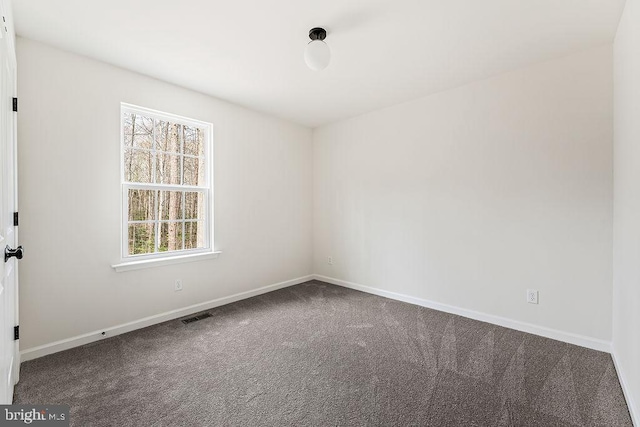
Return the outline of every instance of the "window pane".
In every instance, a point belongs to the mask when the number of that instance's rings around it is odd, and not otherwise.
[[[153,119],[132,113],[124,113],[123,121],[124,141],[125,147],[130,147],[151,149],[153,140]]]
[[[160,220],[183,220],[183,192],[177,191],[159,191],[159,198]]]
[[[124,162],[125,180],[128,182],[151,183],[152,175],[151,177],[152,165],[152,157],[151,152],[132,149],[125,149]]]
[[[122,126],[123,162],[122,166],[127,210],[124,214],[125,230],[127,245],[126,252],[130,255],[152,254],[204,248],[208,240],[209,218],[209,182],[204,180],[210,168],[205,156],[207,137],[210,128],[187,125],[179,119],[160,113],[152,113],[122,104],[121,122]]]
[[[180,161],[181,156],[177,155],[163,154],[157,154],[156,183],[165,184],[170,184],[181,185],[181,170]]]
[[[128,251],[129,255],[153,253],[155,246],[155,223],[144,223],[142,224],[129,224],[128,229]]]
[[[204,131],[198,128],[186,126],[184,126],[184,154],[196,156],[204,156]]]
[[[183,249],[182,243],[182,222],[164,222],[160,224],[160,240],[159,251],[161,252],[181,250]]]
[[[205,248],[205,238],[204,233],[205,229],[203,221],[189,221],[185,223],[185,249]]]
[[[175,153],[180,153],[180,133],[182,133],[182,125],[160,120],[156,120],[156,149],[158,150]]]
[[[155,219],[155,197],[156,191],[150,190],[129,189],[128,196],[128,221],[146,221]]]
[[[204,219],[205,215],[205,209],[204,192],[185,192],[185,219]]]
[[[184,185],[202,186],[205,185],[204,178],[205,167],[204,166],[204,158],[198,158],[184,157]]]

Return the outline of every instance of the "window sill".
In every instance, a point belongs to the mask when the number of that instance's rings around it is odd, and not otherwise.
[[[112,268],[117,272],[122,272],[154,267],[170,265],[189,262],[199,261],[217,258],[222,251],[215,251],[211,252],[193,254],[179,255],[168,257],[159,258],[134,261],[129,261],[113,265]]]

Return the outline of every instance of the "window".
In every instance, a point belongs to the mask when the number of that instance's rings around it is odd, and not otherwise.
[[[123,225],[122,232],[122,258],[129,261],[159,258],[185,254],[193,254],[212,251],[212,195],[211,180],[212,124],[176,116],[122,103],[121,112]]]

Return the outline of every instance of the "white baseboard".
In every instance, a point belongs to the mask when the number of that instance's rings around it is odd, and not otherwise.
[[[630,389],[628,387],[626,380],[625,372],[622,368],[618,361],[616,354],[615,347],[613,347],[611,354],[621,386],[629,410],[633,425],[636,426],[640,426],[640,413],[638,408],[634,407],[635,400],[633,400]]]
[[[313,274],[314,279],[356,290],[388,298],[445,312],[505,327],[588,348],[609,353],[611,352],[611,344],[610,342],[576,334],[557,330],[511,319],[440,303],[407,295],[384,290],[317,274]]]
[[[119,325],[62,340],[25,350],[20,352],[22,362],[93,342],[109,337],[189,315],[197,312],[202,311],[305,282],[314,279],[356,290],[437,310],[549,338],[605,352],[611,352],[611,343],[606,341],[497,316],[440,303],[407,295],[384,290],[321,275],[313,274],[248,291],[178,309]]]
[[[159,314],[147,317],[134,321],[96,331],[62,340],[28,349],[20,352],[22,362],[38,358],[47,355],[83,345],[103,339],[178,318],[259,295],[305,282],[313,279],[312,274],[294,279],[270,285],[225,297],[220,298]]]

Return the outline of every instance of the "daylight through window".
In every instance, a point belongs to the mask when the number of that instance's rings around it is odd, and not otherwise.
[[[123,233],[123,257],[156,257],[183,251],[199,252],[208,250],[211,246],[210,220],[211,210],[210,161],[212,128],[210,124],[122,104]]]

